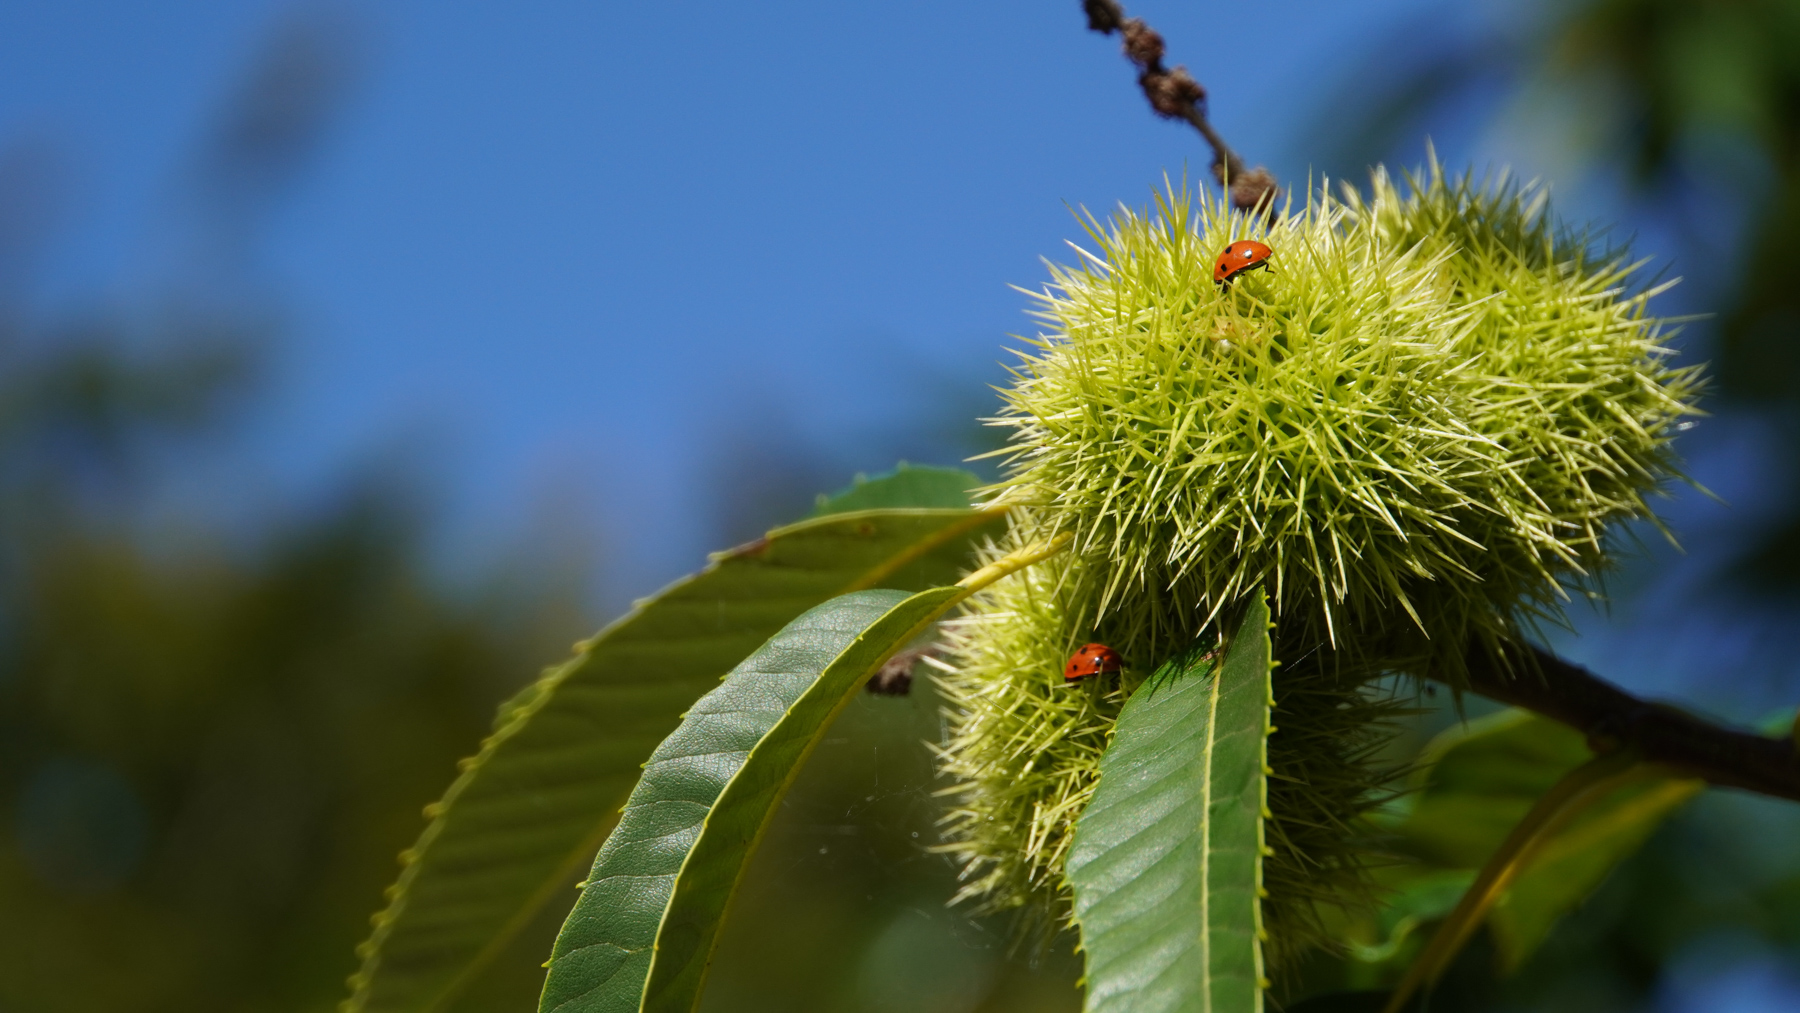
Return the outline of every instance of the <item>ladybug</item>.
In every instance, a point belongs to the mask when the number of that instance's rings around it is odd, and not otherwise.
[[[1067,661],[1064,668],[1065,682],[1072,682],[1098,675],[1119,672],[1123,666],[1122,658],[1110,647],[1097,643],[1088,643],[1076,651]]]
[[[1231,244],[1221,251],[1215,262],[1214,281],[1223,286],[1240,275],[1259,268],[1269,268],[1268,260],[1273,251],[1268,245],[1251,240],[1242,240]]]

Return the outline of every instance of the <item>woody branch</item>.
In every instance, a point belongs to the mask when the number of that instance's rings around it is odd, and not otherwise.
[[[1643,700],[1539,648],[1514,648],[1515,656],[1507,660],[1477,648],[1469,652],[1467,689],[1500,702],[1528,709],[1585,733],[1596,752],[1634,747],[1644,761],[1665,765],[1678,775],[1701,778],[1717,786],[1738,788],[1800,802],[1800,752],[1792,738],[1772,738],[1720,726],[1670,706]]]
[[[1167,68],[1163,63],[1165,48],[1163,37],[1140,19],[1126,17],[1118,0],[1082,0],[1090,29],[1104,34],[1121,33],[1124,53],[1139,70],[1139,85],[1155,113],[1166,118],[1184,120],[1193,126],[1211,146],[1214,156],[1211,166],[1215,178],[1229,189],[1234,207],[1245,210],[1272,208],[1279,192],[1274,176],[1261,166],[1250,170],[1210,124],[1206,114],[1206,90],[1183,67]]]

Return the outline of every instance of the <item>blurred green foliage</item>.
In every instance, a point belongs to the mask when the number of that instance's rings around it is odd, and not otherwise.
[[[1344,959],[1316,956],[1302,973],[1300,993],[1335,987],[1370,989],[1394,986],[1416,958],[1438,922],[1449,915],[1480,870],[1532,808],[1563,777],[1594,758],[1581,733],[1529,712],[1510,709],[1454,725],[1434,738],[1419,753],[1404,791],[1371,816],[1375,841],[1390,860],[1377,863],[1373,874],[1386,903],[1373,917],[1355,916],[1334,926],[1348,947]],[[1512,975],[1533,956],[1562,918],[1576,908],[1679,807],[1703,790],[1703,782],[1650,775],[1600,794],[1585,804],[1568,823],[1550,833],[1483,921],[1496,958],[1495,972]]]
[[[334,120],[350,71],[341,25],[298,14],[279,23],[195,158],[180,225],[193,231],[183,270],[141,300],[101,311],[98,298],[65,313],[46,312],[29,286],[31,264],[54,224],[54,160],[23,146],[0,155],[0,849],[0,1010],[328,1010],[339,1000],[368,916],[430,801],[488,725],[495,705],[590,622],[569,572],[519,559],[501,561],[482,580],[453,585],[431,567],[423,539],[429,517],[403,483],[352,481],[316,510],[256,501],[234,484],[224,447],[245,422],[271,337],[269,301],[248,278],[259,226]]]
[[[25,1010],[322,1009],[336,1001],[369,910],[419,824],[418,814],[486,727],[496,703],[578,624],[578,602],[554,580],[539,580],[533,608],[507,607],[447,588],[424,567],[418,516],[394,490],[357,489],[319,516],[256,530],[248,548],[195,531],[150,531],[133,490],[155,464],[144,445],[189,446],[225,417],[204,408],[228,400],[243,375],[229,356],[180,347],[167,358],[136,362],[100,340],[34,349],[17,335],[0,349],[0,402],[9,408],[0,424],[0,630],[0,914],[0,1008]]]
[[[1596,0],[1575,5],[1552,32],[1544,65],[1551,80],[1578,93],[1634,179],[1662,201],[1678,201],[1683,189],[1722,190],[1745,226],[1737,248],[1714,251],[1733,271],[1722,286],[1714,368],[1722,397],[1767,411],[1781,435],[1785,480],[1800,477],[1800,1],[1786,0]],[[1800,497],[1794,497],[1784,515],[1738,560],[1736,571],[1761,593],[1800,594]]]
[[[1574,5],[1554,28],[1546,52],[1544,72],[1563,87],[1579,88],[1606,138],[1617,143],[1608,153],[1624,161],[1641,186],[1668,187],[1700,182],[1727,183],[1745,158],[1762,162],[1763,186],[1743,187],[1735,196],[1746,206],[1748,232],[1734,259],[1733,303],[1723,320],[1716,373],[1727,396],[1800,404],[1800,220],[1800,3],[1786,0],[1601,0]]]

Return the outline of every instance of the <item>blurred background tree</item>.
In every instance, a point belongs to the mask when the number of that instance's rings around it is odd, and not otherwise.
[[[373,901],[394,873],[394,854],[417,834],[419,807],[436,793],[488,725],[495,704],[592,622],[571,571],[521,557],[463,587],[433,571],[421,538],[431,513],[396,469],[346,477],[321,510],[257,518],[223,531],[216,515],[167,507],[173,473],[206,456],[239,425],[277,328],[269,299],[247,277],[263,219],[300,179],[350,90],[351,54],[341,24],[298,18],[281,25],[224,112],[188,181],[191,243],[184,273],[147,305],[85,309],[70,319],[37,319],[16,283],[0,289],[0,814],[0,1008],[11,1010],[326,1010],[338,1000]],[[0,255],[15,283],[40,236],[55,179],[40,148],[16,147],[0,175]]]

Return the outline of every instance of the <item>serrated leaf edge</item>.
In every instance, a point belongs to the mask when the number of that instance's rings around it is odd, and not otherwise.
[[[872,588],[891,574],[946,543],[1006,514],[1010,505],[964,511],[953,508],[880,508],[826,515],[775,528],[751,544],[711,555],[705,568],[674,581],[651,596],[634,602],[631,609],[590,637],[574,644],[574,656],[545,670],[537,680],[498,706],[494,731],[481,740],[477,752],[456,762],[459,774],[438,800],[424,807],[429,822],[413,845],[399,853],[400,875],[383,891],[388,905],[370,917],[372,933],[355,947],[355,955],[364,963],[346,980],[352,994],[339,1004],[339,1013],[363,1013],[368,987],[379,969],[379,954],[392,926],[404,912],[409,888],[427,852],[453,814],[453,804],[489,759],[549,702],[558,686],[616,631],[671,594],[743,556],[758,554],[775,540],[814,528],[898,516],[926,516],[967,513],[967,519],[943,528],[855,578],[837,593],[842,594]],[[419,1013],[432,1013],[443,1008],[467,982],[501,952],[605,839],[615,824],[619,806],[614,806],[559,866],[527,902],[432,1000],[419,1008]]]

